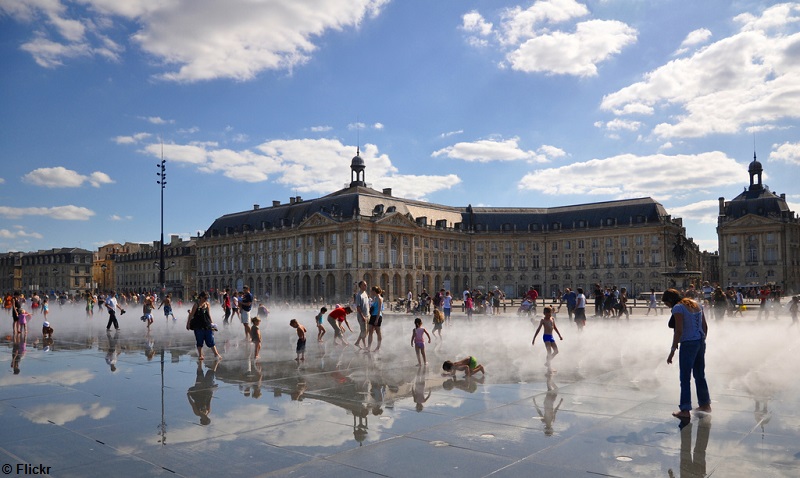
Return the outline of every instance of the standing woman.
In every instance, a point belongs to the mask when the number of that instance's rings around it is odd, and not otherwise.
[[[674,289],[668,289],[663,293],[662,300],[671,309],[674,320],[674,330],[671,350],[666,363],[671,364],[675,352],[680,345],[679,359],[680,381],[680,410],[672,415],[683,420],[689,418],[692,409],[691,386],[691,377],[694,376],[697,398],[699,406],[695,411],[706,412],[711,412],[711,401],[705,374],[705,358],[706,340],[708,328],[705,316],[698,304],[691,298],[681,298],[680,293]]]
[[[198,359],[203,360],[204,358],[202,350],[203,344],[210,348],[218,359],[222,358],[215,345],[213,324],[211,319],[207,293],[204,291],[199,294],[197,303],[192,308],[187,319],[186,329],[193,331],[195,335],[198,354]]]
[[[367,351],[370,351],[373,339],[373,332],[377,333],[377,345],[374,351],[378,351],[380,349],[382,338],[381,329],[383,305],[382,290],[379,286],[373,286],[371,290],[373,297],[370,303],[369,307],[368,336]]]

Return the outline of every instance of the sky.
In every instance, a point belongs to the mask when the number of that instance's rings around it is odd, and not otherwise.
[[[748,166],[755,152],[764,169],[763,182],[800,213],[800,3],[724,0],[541,0],[535,1],[453,0],[0,0],[0,252],[76,247],[92,250],[109,243],[157,241],[160,233],[159,161],[165,159],[164,234],[188,238],[206,230],[217,217],[297,196],[312,200],[340,189],[350,182],[350,162],[358,149],[366,164],[365,180],[374,189],[392,188],[393,195],[459,207],[552,207],[650,196],[679,218],[701,250],[717,251],[716,224],[719,196],[730,200],[749,185]]]

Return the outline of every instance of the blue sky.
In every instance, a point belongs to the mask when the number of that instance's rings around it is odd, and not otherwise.
[[[450,205],[546,207],[650,196],[681,218],[701,249],[716,250],[717,197],[733,198],[749,183],[747,168],[755,149],[765,169],[764,182],[800,213],[800,138],[800,3],[673,0],[544,0],[532,2],[434,0],[0,0],[0,159],[0,251],[28,251],[58,247],[96,248],[107,243],[157,241],[160,231],[157,165],[162,153],[167,161],[165,233],[188,237],[206,229],[216,217],[295,196],[312,199],[340,189],[350,180],[349,163],[360,145],[368,183],[377,190],[391,186],[395,195]]]

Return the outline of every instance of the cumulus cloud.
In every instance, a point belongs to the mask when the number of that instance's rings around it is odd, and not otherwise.
[[[452,159],[456,159],[472,162],[511,161],[524,160],[530,162],[546,162],[550,160],[548,154],[556,153],[556,157],[563,156],[563,151],[557,148],[545,145],[535,151],[522,149],[518,143],[520,139],[516,137],[505,140],[498,140],[492,139],[469,142],[460,142],[436,151],[432,153],[432,157],[438,157],[442,156]],[[558,150],[562,153],[558,156]]]
[[[332,130],[333,128],[330,126],[324,125],[320,125],[322,126],[314,126],[309,129],[313,132],[327,132]]]
[[[595,126],[599,128],[604,128],[610,131],[619,131],[623,130],[628,131],[636,131],[641,127],[642,123],[638,121],[619,119],[618,118],[607,122],[598,121],[600,122],[595,122]]]
[[[681,44],[679,49],[675,53],[675,55],[680,55],[688,51],[692,47],[706,42],[712,35],[711,31],[705,28],[701,28],[693,31],[688,34]]]
[[[123,50],[104,33],[132,27],[137,29],[129,38],[133,45],[157,59],[157,63],[168,70],[156,75],[161,79],[180,82],[190,82],[220,78],[249,80],[263,70],[289,70],[308,61],[317,48],[315,41],[326,33],[356,28],[365,20],[377,16],[389,0],[318,0],[310,7],[307,2],[255,2],[248,0],[228,0],[224,2],[198,2],[191,0],[151,1],[147,0],[79,0],[80,6],[66,7],[62,1],[20,0],[0,2],[0,11],[22,22],[41,24],[36,37],[22,46],[43,67],[57,67],[67,60],[82,56],[99,56],[116,61]]]
[[[27,216],[41,216],[59,220],[79,220],[83,221],[88,220],[96,214],[88,208],[71,205],[66,206],[44,207],[16,207],[0,206],[0,216],[8,218],[15,219]]]
[[[597,65],[636,41],[638,33],[635,29],[620,21],[593,19],[576,21],[591,14],[585,4],[572,0],[538,0],[526,9],[515,7],[503,10],[499,16],[499,25],[497,29],[477,11],[470,12],[462,17],[462,28],[471,34],[468,38],[470,44],[487,46],[491,38],[505,54],[505,62],[499,64],[501,68],[510,68],[518,71],[588,77],[598,75]]]
[[[345,145],[335,139],[290,139],[266,141],[253,149],[236,150],[220,147],[214,142],[195,142],[187,144],[163,144],[164,159],[192,165],[202,172],[212,174],[220,174],[235,181],[255,183],[271,180],[289,187],[301,193],[313,193],[326,194],[341,189],[344,185],[341,181],[341,170],[347,168],[356,152],[356,146]],[[369,181],[392,187],[397,194],[414,199],[421,199],[434,192],[452,187],[461,182],[456,175],[428,176],[400,175],[388,156],[379,152],[378,147],[372,144],[367,144],[360,148],[360,155],[369,170]],[[161,154],[161,144],[150,144],[143,149],[142,153],[158,158]]]
[[[717,220],[719,211],[719,200],[711,199],[706,200],[694,201],[683,206],[679,206],[667,207],[668,212],[675,217],[680,217],[684,219],[696,221],[702,224],[709,224],[713,225],[717,224]]]
[[[116,221],[129,221],[133,219],[133,216],[129,215],[123,216],[121,216],[117,214],[113,214],[109,216],[109,220]]]
[[[105,173],[97,171],[87,176],[62,167],[56,167],[52,168],[39,168],[28,173],[22,177],[23,181],[33,185],[51,188],[72,187],[79,187],[86,183],[97,188],[105,184],[112,184],[115,182]]]
[[[163,118],[156,116],[151,116],[147,117],[141,116],[139,118],[148,122],[152,124],[159,125],[169,124],[173,124],[176,122],[173,120],[163,119]]]
[[[672,155],[658,154],[647,156],[628,154],[576,163],[561,167],[537,170],[523,176],[518,183],[519,190],[534,190],[551,195],[573,194],[578,195],[610,195],[621,198],[652,196],[660,200],[678,198],[693,193],[708,192],[734,184],[747,182],[749,177],[745,166],[738,163],[721,152],[716,151],[694,155]],[[678,171],[692,171],[692,173],[675,177]],[[708,167],[697,168],[698,163]]]
[[[617,115],[626,114],[632,105],[640,109],[642,105],[671,114],[667,120],[654,126],[652,132],[661,139],[703,137],[714,133],[734,134],[749,126],[765,127],[789,118],[794,119],[800,117],[800,62],[796,61],[800,34],[796,31],[800,23],[800,4],[783,4],[770,7],[757,16],[751,14],[741,15],[735,19],[742,25],[739,31],[704,47],[688,57],[673,60],[644,75],[644,79],[605,96],[600,107]],[[682,109],[682,114],[672,114],[676,107]]]
[[[773,150],[769,156],[768,161],[781,161],[790,164],[800,166],[800,143],[791,143],[787,142],[780,145],[776,144],[772,146]]]

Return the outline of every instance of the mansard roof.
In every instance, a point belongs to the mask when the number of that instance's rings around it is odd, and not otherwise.
[[[250,210],[225,215],[216,219],[204,234],[206,238],[238,232],[297,226],[312,216],[318,214],[337,222],[351,220],[356,216],[378,218],[395,213],[401,214],[416,222],[420,226],[432,226],[480,232],[503,231],[533,231],[657,223],[664,220],[668,214],[662,205],[650,198],[640,198],[547,208],[505,207],[456,207],[403,198],[394,197],[388,189],[382,192],[360,185],[355,185],[319,198],[307,200],[297,197],[284,204],[273,203],[271,207],[255,207]]]
[[[750,214],[766,217],[787,218],[791,219],[794,215],[790,209],[783,195],[779,196],[768,189],[768,187],[764,187],[759,189],[750,188],[745,190],[733,199],[724,204],[724,215],[730,219],[738,218]]]

